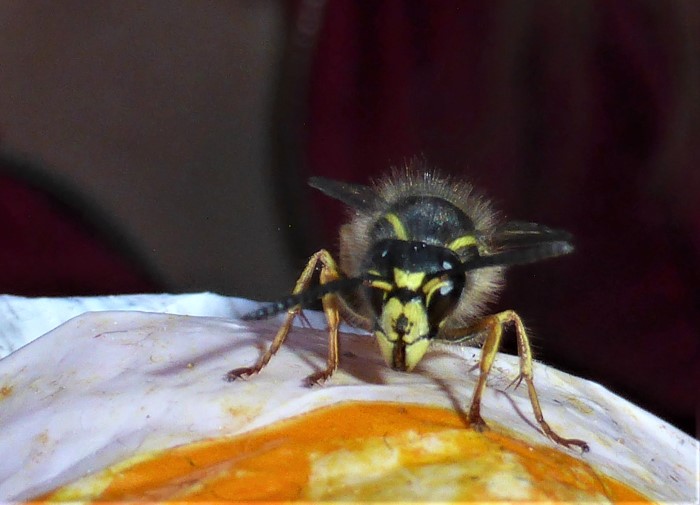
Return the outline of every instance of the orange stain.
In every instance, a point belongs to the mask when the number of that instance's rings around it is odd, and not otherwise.
[[[586,463],[556,449],[533,446],[495,431],[480,433],[466,429],[456,412],[445,409],[405,404],[352,402],[324,408],[231,438],[208,440],[152,454],[130,464],[119,464],[104,472],[93,492],[85,484],[77,495],[69,486],[40,498],[48,501],[60,499],[85,500],[97,502],[214,501],[310,501],[339,499],[337,495],[316,489],[320,462],[340,460],[347,456],[363,463],[363,452],[398,456],[402,468],[418,471],[431,465],[445,465],[454,471],[455,465],[466,464],[474,474],[469,477],[471,490],[460,491],[460,499],[495,499],[489,494],[490,465],[508,462],[504,467],[493,468],[495,476],[514,466],[528,473],[534,489],[531,500],[565,500],[575,492],[604,497],[613,502],[650,502],[646,498],[623,484],[598,473]],[[358,486],[353,492],[353,499],[368,501],[392,484],[378,479]],[[324,485],[332,484],[334,475],[332,470]]]

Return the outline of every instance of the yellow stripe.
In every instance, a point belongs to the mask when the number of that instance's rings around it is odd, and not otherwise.
[[[408,235],[403,223],[401,221],[397,215],[393,213],[389,213],[383,217],[391,224],[395,234],[398,239],[403,240],[408,240]]]
[[[445,280],[441,277],[436,277],[425,283],[425,284],[422,288],[423,292],[427,295],[431,293],[431,292],[439,287],[444,281]]]
[[[400,288],[406,288],[410,290],[417,291],[422,284],[426,274],[423,272],[418,272],[410,273],[394,267],[394,277],[396,286]]]
[[[449,250],[455,251],[467,247],[476,246],[477,244],[476,238],[472,235],[465,235],[458,238],[451,242],[448,246]]]
[[[423,292],[426,296],[426,305],[430,304],[433,294],[439,289],[443,287],[449,281],[444,277],[436,277],[425,283],[422,288]]]
[[[379,289],[383,291],[388,292],[392,291],[393,287],[394,287],[390,282],[382,280],[370,280],[369,285],[373,288]]]

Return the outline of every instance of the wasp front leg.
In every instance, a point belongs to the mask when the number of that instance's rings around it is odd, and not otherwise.
[[[329,378],[337,368],[339,359],[338,342],[338,330],[340,323],[339,307],[336,295],[331,293],[326,295],[322,299],[323,309],[329,326],[329,351],[326,369],[311,375],[305,379],[306,385],[311,385],[321,383]],[[289,310],[282,325],[275,336],[271,345],[259,360],[253,367],[245,367],[232,370],[226,374],[226,380],[231,381],[257,374],[264,368],[286,340],[295,318],[301,313],[301,306]],[[313,255],[310,259],[296,283],[292,295],[297,294],[307,289],[319,264],[321,268],[318,281],[322,284],[341,278],[335,261],[327,250],[323,249]]]
[[[481,333],[485,333],[486,337],[482,349],[482,354],[479,366],[480,374],[474,392],[468,415],[471,426],[478,430],[486,429],[487,425],[481,416],[481,399],[486,386],[487,379],[500,346],[504,325],[513,324],[515,328],[520,365],[520,372],[518,376],[513,382],[517,386],[524,380],[527,386],[530,401],[536,420],[546,436],[555,442],[566,447],[577,447],[586,453],[589,449],[587,443],[581,440],[564,438],[557,434],[549,425],[544,418],[533,381],[533,361],[531,348],[528,336],[522,321],[515,311],[510,310],[484,317],[476,323],[466,328],[449,331],[448,338],[454,340],[459,336]]]

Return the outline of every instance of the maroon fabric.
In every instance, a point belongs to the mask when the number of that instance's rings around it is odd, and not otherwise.
[[[141,268],[127,258],[119,248],[111,244],[108,236],[83,220],[77,211],[70,208],[45,191],[38,189],[7,175],[0,175],[0,289],[0,293],[30,296],[69,296],[145,292],[158,292],[159,288],[154,280]]]
[[[516,308],[533,327],[539,358],[604,384],[692,432],[700,382],[700,261],[700,188],[694,160],[700,159],[697,124],[697,91],[689,77],[699,70],[700,55],[696,53],[700,14],[696,3],[616,2],[459,2],[399,1],[363,2],[339,0],[328,3],[314,61],[309,100],[307,159],[311,173],[361,183],[417,154],[449,173],[464,175],[490,195],[509,217],[566,228],[575,233],[577,252],[572,256],[543,264],[513,269],[506,294],[495,308]],[[334,242],[343,211],[338,204],[314,194],[329,244]]]

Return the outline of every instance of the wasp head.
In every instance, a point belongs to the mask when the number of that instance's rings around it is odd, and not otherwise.
[[[369,278],[366,282],[369,300],[375,315],[374,332],[386,363],[394,369],[408,371],[414,368],[428,349],[430,342],[446,319],[459,303],[465,284],[465,272],[459,270],[460,260],[454,252],[446,248],[420,242],[388,239],[378,242],[371,251],[366,269]]]

